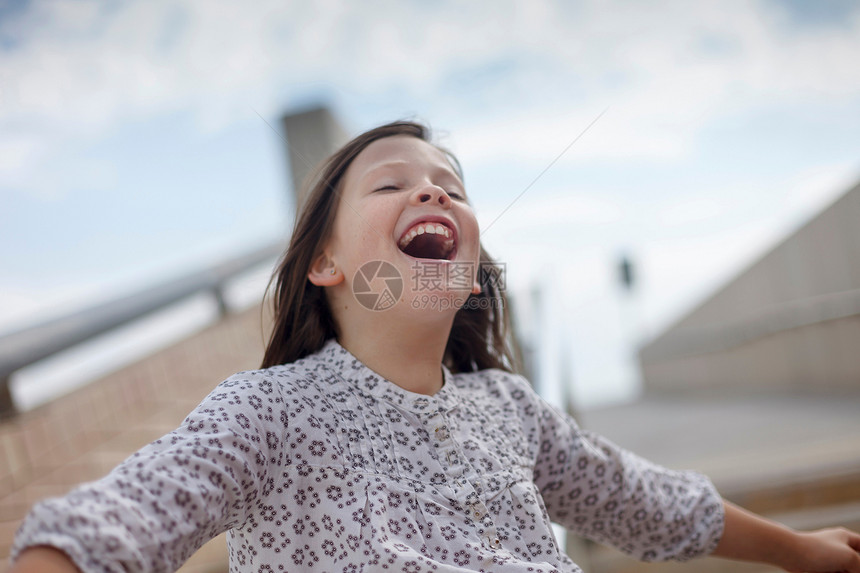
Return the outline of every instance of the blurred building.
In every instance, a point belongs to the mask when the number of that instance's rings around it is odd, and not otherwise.
[[[286,150],[289,161],[289,172],[296,208],[303,203],[308,191],[305,184],[319,163],[348,140],[348,134],[327,107],[315,106],[304,110],[284,115],[280,121],[286,136]]]
[[[767,394],[776,391],[821,395],[856,395],[860,388],[860,203],[859,184],[728,283],[666,331],[641,349],[640,360],[646,389],[652,392]]]
[[[669,467],[698,470],[710,476],[725,498],[801,530],[840,525],[860,530],[860,224],[860,184],[808,222],[641,349],[639,355],[645,395],[635,403],[585,412],[581,422],[636,453]],[[751,572],[777,569],[712,559],[681,564],[639,564],[613,551],[586,544],[592,572],[642,571]]]

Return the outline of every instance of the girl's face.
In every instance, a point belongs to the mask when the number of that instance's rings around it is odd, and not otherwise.
[[[458,308],[474,288],[479,256],[479,230],[475,214],[467,201],[464,186],[444,154],[433,146],[415,137],[395,136],[374,141],[356,157],[345,174],[333,232],[323,252],[336,273],[337,284],[351,288],[356,273],[367,263],[378,260],[392,264],[401,275],[404,295],[400,301],[410,304],[412,308],[443,306]]]

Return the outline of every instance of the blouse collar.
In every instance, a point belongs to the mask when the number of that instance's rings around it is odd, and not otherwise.
[[[402,408],[418,414],[429,414],[453,409],[458,404],[453,376],[447,367],[441,363],[443,382],[442,388],[432,396],[411,392],[386,379],[367,366],[332,338],[326,342],[318,354],[325,364],[343,380],[363,392]]]

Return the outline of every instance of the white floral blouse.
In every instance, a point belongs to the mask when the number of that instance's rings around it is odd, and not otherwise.
[[[407,392],[370,370],[332,339],[317,353],[292,364],[236,374],[218,386],[184,421],[181,427],[135,453],[102,480],[79,487],[65,497],[43,501],[34,508],[17,534],[13,556],[27,546],[46,544],[65,550],[83,571],[174,571],[205,541],[227,529],[231,571],[256,572],[303,571],[335,572],[404,571],[580,572],[557,544],[549,522],[556,521],[576,533],[645,560],[686,559],[710,553],[717,543],[723,524],[722,501],[710,482],[700,474],[667,470],[648,462],[583,429],[542,401],[523,378],[498,370],[453,375],[444,368],[445,386],[433,397]]]

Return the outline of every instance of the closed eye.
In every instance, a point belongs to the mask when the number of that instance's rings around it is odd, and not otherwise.
[[[398,187],[394,185],[386,185],[375,189],[375,192],[382,191],[394,191],[399,190],[399,187]]]

